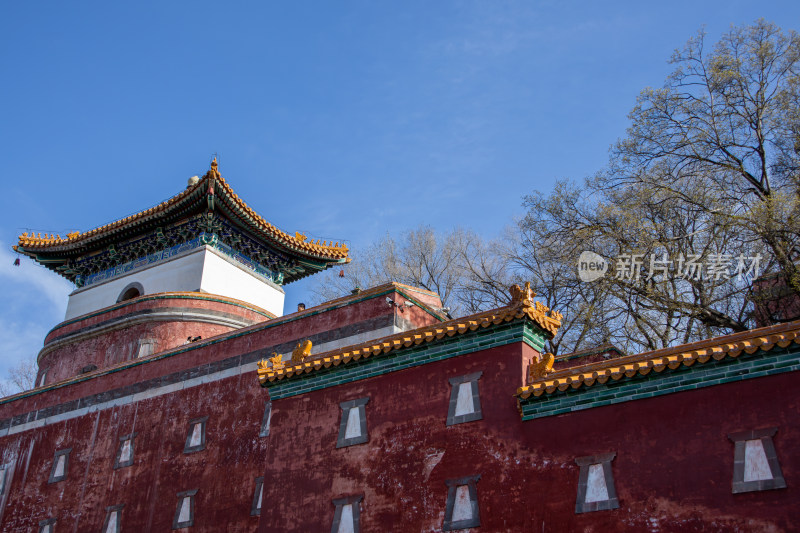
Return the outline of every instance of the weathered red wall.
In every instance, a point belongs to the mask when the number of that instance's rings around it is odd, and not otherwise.
[[[389,286],[382,286],[359,295],[345,298],[276,319],[211,338],[204,337],[202,341],[161,353],[153,357],[123,362],[106,369],[101,369],[89,375],[72,378],[60,383],[48,383],[44,390],[18,395],[11,400],[0,401],[0,420],[26,412],[82,398],[88,395],[130,385],[169,374],[216,362],[238,354],[252,354],[257,352],[258,357],[267,357],[274,347],[286,343],[291,343],[353,324],[361,324],[380,319],[395,322],[405,319],[411,327],[420,327],[438,322],[435,317],[416,307],[401,309],[387,304],[383,295],[375,298],[374,294],[388,291],[388,296],[393,299],[403,299]]]
[[[8,496],[0,517],[1,531],[34,531],[40,520],[57,517],[56,531],[101,531],[107,506],[125,504],[122,514],[122,531],[170,531],[178,501],[176,494],[184,490],[199,489],[196,497],[195,530],[200,531],[226,531],[255,531],[259,517],[249,516],[256,479],[262,472],[267,439],[258,437],[264,406],[263,393],[258,389],[255,372],[238,376],[125,406],[110,409],[0,439],[3,463],[14,466],[7,489]],[[189,455],[183,453],[190,419],[209,415],[206,449]],[[54,451],[71,447],[69,474],[65,481],[48,484]],[[137,432],[134,444],[134,465],[113,470],[120,436]]]
[[[156,340],[155,352],[162,352],[185,344],[188,337],[211,337],[235,330],[234,326],[210,323],[181,316],[187,310],[197,310],[214,319],[221,315],[244,321],[251,325],[270,319],[243,302],[209,295],[194,297],[175,293],[160,295],[149,295],[115,305],[95,313],[67,321],[54,327],[47,335],[43,349],[38,358],[39,366],[36,384],[46,371],[46,383],[54,383],[80,374],[83,368],[93,365],[101,369],[136,358],[140,339]],[[177,314],[173,320],[158,319],[127,326],[124,319],[146,320],[153,312],[171,312]],[[104,328],[113,323],[110,330]]]
[[[259,387],[254,370],[234,376],[183,389],[160,396],[93,412],[75,418],[0,437],[0,467],[7,467],[7,487],[0,499],[0,531],[36,531],[39,520],[57,517],[56,531],[99,531],[105,518],[105,507],[123,503],[122,531],[170,531],[178,501],[177,492],[197,489],[194,531],[256,531],[258,518],[249,516],[257,477],[263,475],[267,438],[259,437],[267,393]],[[237,364],[251,365],[276,347],[312,336],[344,331],[348,335],[368,332],[372,324],[404,324],[416,327],[436,322],[437,318],[417,307],[409,308],[387,305],[386,296],[397,302],[406,300],[390,285],[295,314],[211,338],[142,360],[123,362],[113,367],[0,400],[0,420],[6,423],[14,417],[122,388],[130,389],[127,394],[139,393],[139,386],[175,373],[185,374],[187,380],[231,357],[242,357]],[[190,419],[209,415],[206,450],[187,455],[183,454]],[[113,470],[120,436],[136,432],[134,466]],[[56,450],[71,448],[68,480],[47,484]]]
[[[334,510],[332,498],[363,493],[361,531],[441,531],[448,491],[444,480],[481,474],[477,487],[482,531],[785,531],[797,529],[800,494],[794,481],[800,470],[800,388],[791,374],[750,380],[522,422],[512,394],[519,376],[519,359],[527,349],[518,344],[480,352],[327,389],[275,401],[265,476],[273,482],[265,486],[264,500],[274,509],[264,508],[259,531],[330,531]],[[777,425],[774,443],[789,488],[736,495],[731,493],[734,447],[727,437],[728,433]],[[612,466],[621,508],[575,515],[579,468],[574,458],[616,451]],[[483,370],[479,384],[484,420],[445,427],[450,391],[448,378]],[[369,443],[335,449],[341,413],[339,402],[369,396],[366,408]]]

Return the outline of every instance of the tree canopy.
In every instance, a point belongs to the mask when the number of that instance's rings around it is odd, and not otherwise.
[[[553,353],[575,351],[610,342],[627,351],[654,349],[753,327],[753,309],[758,297],[752,290],[753,279],[766,271],[785,277],[791,290],[800,295],[800,274],[796,265],[800,245],[800,37],[761,19],[749,26],[733,28],[711,46],[702,30],[670,59],[675,68],[660,88],[644,88],[631,112],[627,134],[613,145],[608,165],[580,183],[564,179],[547,193],[535,191],[524,199],[525,217],[513,223],[504,236],[491,242],[463,229],[440,235],[430,228],[414,229],[396,240],[389,236],[355,261],[352,270],[356,283],[398,280],[436,290],[457,315],[504,304],[507,285],[529,279],[541,300],[564,314],[564,323],[549,347]],[[576,270],[579,256],[589,250],[608,260],[609,272],[590,283],[581,279]],[[322,279],[329,296],[336,296],[336,285]]]

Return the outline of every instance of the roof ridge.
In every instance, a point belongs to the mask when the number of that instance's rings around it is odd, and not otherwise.
[[[265,359],[259,360],[257,372],[259,381],[263,387],[271,382],[314,371],[382,354],[386,354],[394,350],[435,341],[520,318],[527,317],[552,336],[556,335],[562,317],[560,313],[549,309],[539,302],[532,302],[533,293],[527,283],[526,292],[517,285],[511,287],[512,298],[507,306],[478,313],[469,316],[394,334],[317,354],[303,361],[287,365],[285,361],[271,364]]]
[[[743,353],[753,354],[760,350],[765,351],[771,350],[776,345],[786,349],[792,342],[800,344],[800,320],[794,322],[745,331],[687,344],[632,355],[568,368],[546,374],[533,380],[530,384],[517,389],[515,396],[525,399],[532,395],[537,396],[565,390],[570,387],[576,389],[582,386],[591,386],[598,382],[604,383],[610,378],[617,380],[627,377],[633,377],[637,374],[646,375],[652,370],[660,372],[667,368],[676,369],[681,366],[690,366],[698,362],[703,364],[713,359],[718,361],[727,357],[737,357]]]
[[[63,239],[60,234],[23,233],[19,235],[17,244],[12,247],[15,251],[32,257],[39,262],[38,255],[44,253],[64,255],[77,253],[84,247],[101,247],[102,240],[121,234],[126,239],[136,236],[137,227],[147,223],[159,222],[157,217],[162,215],[173,218],[189,212],[206,209],[215,210],[213,200],[205,207],[206,195],[218,200],[224,208],[237,219],[236,224],[241,224],[276,248],[298,255],[300,262],[306,261],[310,264],[324,263],[328,266],[350,262],[349,251],[347,243],[309,239],[304,233],[297,232],[293,235],[280,229],[263,218],[236,194],[231,186],[220,174],[215,160],[208,171],[198,181],[191,180],[187,187],[175,195],[153,206],[133,214],[86,231],[69,232]]]

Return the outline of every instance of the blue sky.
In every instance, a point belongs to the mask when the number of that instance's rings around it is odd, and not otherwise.
[[[759,3],[727,0],[723,2],[416,2],[136,2],[15,2],[3,7],[4,30],[0,35],[0,66],[2,70],[0,136],[4,193],[0,201],[0,375],[20,358],[35,356],[47,331],[62,319],[70,284],[27,260],[14,269],[11,246],[22,231],[65,233],[95,227],[153,205],[181,191],[190,176],[204,173],[214,152],[219,155],[221,173],[252,207],[280,228],[327,240],[346,241],[356,251],[382,235],[426,224],[445,231],[460,225],[492,238],[522,212],[521,197],[535,190],[548,191],[556,178],[583,178],[604,166],[610,145],[625,132],[628,112],[644,86],[660,86],[671,69],[666,60],[703,26],[711,43],[730,27],[763,17],[787,29],[800,29],[800,2]],[[307,281],[287,286],[287,310],[307,297]]]

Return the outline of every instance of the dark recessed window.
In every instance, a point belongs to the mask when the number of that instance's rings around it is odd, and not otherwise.
[[[786,485],[773,442],[773,438],[777,431],[776,427],[766,428],[729,434],[729,439],[735,444],[734,457],[734,471],[732,489],[733,494],[740,493],[785,488]]]
[[[449,426],[482,419],[482,412],[479,393],[478,381],[482,375],[481,371],[474,373],[448,379],[451,386],[451,393],[448,413],[446,425]]]
[[[445,517],[442,530],[449,531],[479,527],[480,521],[476,484],[481,476],[476,475],[457,479],[446,480],[448,491],[445,513]]]
[[[102,531],[105,533],[120,533],[121,529],[121,514],[124,504],[123,504],[106,507],[106,515]]]
[[[616,452],[578,458],[574,460],[580,467],[576,505],[576,514],[597,511],[615,509],[619,507],[611,465],[611,461],[615,458]]]
[[[267,401],[265,404],[265,409],[264,413],[262,417],[261,428],[260,427],[259,437],[264,437],[269,436],[270,432],[271,410],[271,402]]]
[[[69,457],[71,450],[71,448],[60,450],[55,452],[54,459],[48,483],[54,483],[66,479],[68,473],[69,461]]]
[[[134,460],[134,440],[136,433],[125,435],[126,436],[121,436],[115,460],[114,469],[126,467],[132,465]]]
[[[195,489],[193,490],[181,492],[177,494],[178,502],[173,522],[173,526],[172,529],[178,529],[192,526],[194,522],[195,506],[195,496],[199,489]]]
[[[261,513],[262,502],[263,492],[263,486],[264,476],[255,478],[255,489],[252,503],[251,508],[251,516],[259,516]]]
[[[333,503],[335,506],[334,518],[331,529],[331,533],[347,532],[360,533],[360,503],[363,498],[363,494],[334,499]]]
[[[139,282],[135,282],[128,285],[123,289],[118,298],[116,302],[120,302],[136,298],[144,294],[144,288]]]
[[[43,520],[39,522],[39,526],[38,533],[54,533],[54,527],[56,522],[56,518],[48,518],[50,519]]]
[[[184,453],[191,453],[203,450],[206,445],[206,424],[209,417],[205,416],[197,419],[190,420],[188,432],[185,445]]]
[[[365,407],[369,400],[369,397],[339,403],[342,410],[339,433],[337,441],[337,448],[350,446],[367,442],[368,438]]]

